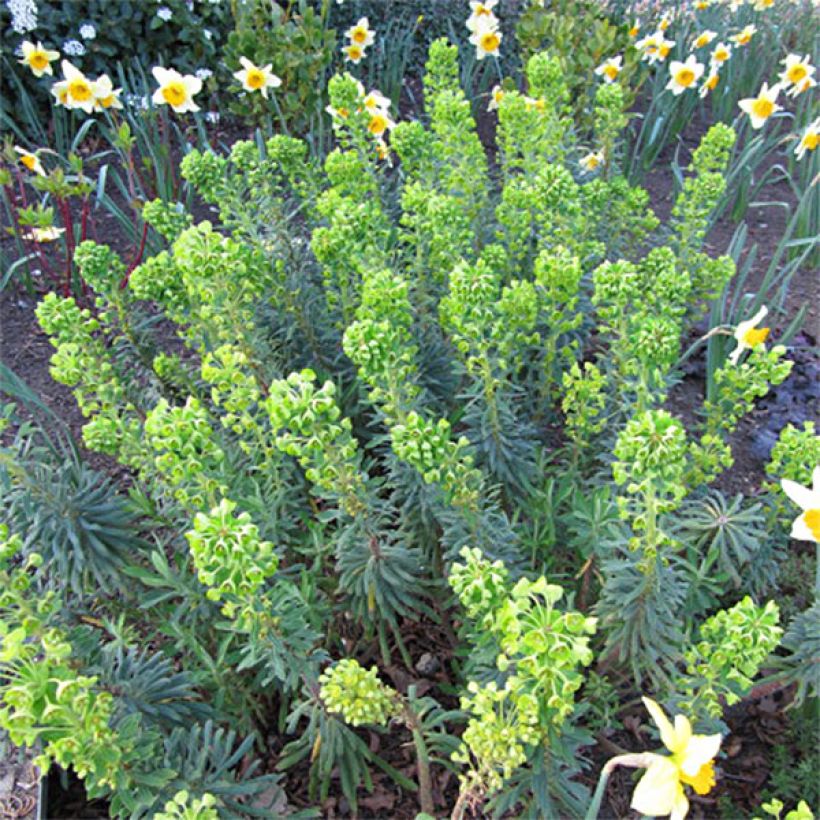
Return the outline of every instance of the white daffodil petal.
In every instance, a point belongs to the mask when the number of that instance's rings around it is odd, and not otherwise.
[[[675,744],[675,748],[669,750],[675,752],[687,747],[693,735],[691,724],[686,716],[679,714],[674,717]]]
[[[715,758],[720,748],[722,737],[719,733],[714,735],[693,735],[686,746],[683,759],[680,763],[681,770],[690,777],[697,775],[703,765]]]
[[[670,820],[684,820],[689,810],[689,802],[681,785],[679,785],[672,810],[670,814]]]
[[[790,534],[791,538],[802,541],[815,541],[817,540],[806,522],[804,514],[794,520]]]
[[[631,803],[631,808],[639,813],[652,817],[667,815],[671,813],[675,805],[680,787],[677,768],[671,759],[658,755],[653,760],[634,790]]]
[[[816,493],[812,490],[796,482],[789,479],[781,479],[781,487],[788,497],[803,510],[811,509],[816,506],[820,506],[820,494]]]

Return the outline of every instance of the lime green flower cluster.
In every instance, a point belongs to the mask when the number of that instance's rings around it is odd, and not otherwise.
[[[168,251],[164,251],[147,259],[133,270],[128,283],[129,289],[137,299],[157,302],[172,320],[179,324],[183,324],[190,312],[190,302],[183,282],[172,255]]]
[[[800,800],[796,808],[787,812],[782,820],[815,820],[815,816],[808,803],[804,800]],[[777,820],[781,820],[781,816],[784,808],[784,803],[780,800],[775,798],[767,803],[763,803],[761,807],[764,812]],[[752,820],[763,820],[757,817]]]
[[[192,223],[192,216],[188,213],[180,202],[167,202],[161,199],[155,199],[144,203],[142,210],[142,216],[145,221],[169,242],[175,241],[183,231],[189,228]]]
[[[470,443],[466,437],[453,438],[449,422],[443,418],[435,422],[425,419],[416,412],[408,413],[403,423],[395,425],[390,429],[393,450],[398,457],[416,469],[427,484],[439,484],[445,492],[448,502],[457,507],[477,511],[482,494],[483,474],[473,466],[473,457],[469,455]]]
[[[606,380],[598,367],[590,362],[584,362],[583,370],[576,361],[562,377],[563,398],[561,407],[564,413],[566,434],[572,442],[576,458],[592,444],[592,439],[602,431],[606,423],[604,412],[607,400],[606,391]]]
[[[216,799],[211,793],[206,793],[199,797],[192,796],[184,789],[175,794],[173,799],[165,803],[163,811],[154,814],[155,820],[219,820],[219,814],[216,808]]]
[[[390,719],[398,714],[401,708],[400,697],[396,691],[387,686],[379,680],[376,666],[366,670],[354,658],[342,660],[325,670],[319,678],[321,698],[329,712],[339,713],[345,722],[353,726],[370,725],[385,726]]]
[[[659,515],[676,509],[688,490],[682,480],[687,466],[688,444],[686,432],[680,422],[665,410],[648,410],[631,419],[618,436],[614,451],[617,460],[612,465],[613,477],[616,483],[624,488],[626,495],[619,496],[618,502],[622,518],[630,520],[634,531],[643,533],[643,539],[633,538],[631,544],[634,549],[641,545],[646,558],[654,558],[660,546],[668,541],[668,537],[659,528]]]
[[[544,576],[534,581],[523,578],[510,588],[507,570],[501,562],[489,562],[479,550],[464,547],[459,554],[466,562],[453,564],[449,580],[468,616],[478,626],[477,635],[493,635],[500,650],[496,662],[499,670],[507,675],[504,685],[470,683],[461,705],[471,716],[454,760],[470,764],[470,771],[462,778],[462,789],[490,792],[498,790],[511,773],[526,762],[525,748],[546,739],[551,727],[560,726],[574,710],[574,694],[585,680],[578,668],[590,664],[594,656],[588,642],[596,629],[596,619],[574,611],[562,612],[555,607],[563,595],[562,587],[548,584]]]
[[[750,689],[760,668],[779,643],[783,631],[779,626],[779,608],[773,600],[758,606],[747,596],[731,608],[718,612],[701,625],[699,638],[685,653],[687,677],[681,685],[681,691],[686,693],[690,713],[701,709],[713,717],[720,717],[725,705],[734,705]]]
[[[623,87],[618,83],[605,83],[598,86],[595,96],[595,102],[593,118],[596,141],[603,155],[603,161],[608,177],[611,173],[615,158],[615,146],[617,141],[628,122],[626,111],[626,101]]]
[[[74,260],[81,272],[83,279],[95,292],[111,301],[115,301],[119,299],[121,292],[121,285],[125,272],[125,266],[117,254],[108,246],[86,241],[79,244],[76,249]]]
[[[360,304],[356,312],[357,320],[346,329],[343,338],[343,349],[357,367],[360,377],[370,385],[369,397],[375,404],[380,405],[389,422],[403,420],[410,408],[415,406],[420,390],[414,382],[417,377],[415,358],[417,351],[410,332],[413,316],[407,280],[386,270],[377,270],[364,276]]]
[[[201,372],[203,380],[211,386],[211,398],[215,406],[221,408],[226,412],[220,418],[221,424],[241,436],[248,433],[261,434],[255,412],[261,401],[262,395],[257,380],[247,372],[249,364],[246,354],[231,345],[223,345],[212,352],[208,352],[202,357]],[[240,441],[239,445],[247,454],[251,446],[245,441]]]
[[[7,527],[0,527],[0,673],[0,725],[15,745],[31,747],[40,746],[40,752],[33,762],[43,771],[48,771],[53,762],[65,768],[72,767],[81,779],[89,778],[97,787],[114,786],[122,781],[122,752],[115,733],[109,726],[113,710],[113,698],[109,693],[97,691],[97,678],[78,674],[71,661],[72,647],[61,629],[48,625],[61,605],[55,594],[32,590],[32,573],[40,564],[39,555],[32,553],[20,562],[21,540],[18,535],[9,538]]]
[[[197,149],[193,149],[184,156],[180,165],[181,176],[190,183],[206,201],[213,204],[218,204],[224,192],[228,171],[228,160],[210,151],[201,151]]]
[[[198,512],[194,520],[194,528],[185,534],[199,579],[208,589],[206,595],[211,600],[223,603],[222,612],[242,625],[248,617],[245,611],[256,597],[260,588],[277,570],[278,560],[271,543],[260,539],[258,529],[247,512],[235,514],[236,504],[225,497],[209,513]]]
[[[52,357],[50,371],[54,380],[73,388],[73,393],[84,416],[91,419],[83,428],[83,440],[90,449],[115,456],[125,464],[136,466],[141,462],[141,448],[139,444],[139,422],[134,405],[129,401],[123,381],[115,367],[100,331],[100,324],[87,308],[79,308],[73,298],[63,298],[49,292],[35,310],[41,328],[51,337],[55,352]]]
[[[146,466],[170,491],[173,497],[185,510],[201,510],[214,505],[218,497],[228,490],[220,480],[221,468],[226,456],[215,439],[208,413],[196,398],[189,396],[184,406],[172,406],[162,398],[147,416],[144,425],[145,445],[155,454],[153,460],[146,459]]]
[[[781,431],[777,441],[772,449],[766,472],[770,479],[761,486],[769,493],[768,511],[773,522],[777,520],[779,527],[788,528],[794,516],[794,506],[787,498],[780,485],[781,479],[789,479],[805,486],[812,486],[812,473],[815,465],[820,464],[820,435],[817,434],[814,422],[806,421],[801,429],[791,424],[786,425]]]
[[[366,491],[366,478],[361,469],[361,456],[351,430],[350,420],[342,417],[336,401],[336,388],[330,380],[320,387],[315,384],[316,374],[308,369],[290,374],[287,379],[273,381],[270,386],[268,398],[263,402],[269,415],[273,429],[277,433],[276,446],[282,451],[297,458],[304,468],[307,479],[325,494],[338,499],[343,510],[353,518],[369,509]]]

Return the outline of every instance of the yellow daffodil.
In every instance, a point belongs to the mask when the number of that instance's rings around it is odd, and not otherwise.
[[[717,36],[716,32],[710,30],[706,30],[697,36],[693,42],[693,49],[700,49],[710,44]]]
[[[584,170],[590,173],[597,169],[604,160],[603,150],[596,152],[591,152],[580,159],[579,163]]]
[[[243,56],[238,59],[243,68],[232,75],[241,83],[244,90],[250,92],[259,91],[266,100],[269,88],[276,88],[282,85],[282,80],[272,73],[272,63],[259,67]]]
[[[65,83],[65,93],[66,101],[64,105],[69,108],[82,110],[89,114],[93,111],[96,101],[93,84],[84,74],[67,60],[63,60],[61,64]]]
[[[673,61],[670,64],[670,79],[666,87],[672,91],[674,95],[679,95],[688,89],[694,87],[704,72],[704,66],[696,60],[695,55],[690,55],[685,62]]]
[[[717,70],[713,65],[710,70],[710,73],[701,86],[698,93],[701,99],[705,98],[718,85],[719,77]]]
[[[341,108],[337,109],[330,105],[327,105],[325,109],[331,116],[334,119],[347,119],[349,116],[349,111],[345,108]]]
[[[369,29],[369,23],[368,18],[364,17],[359,19],[357,23],[346,31],[345,34],[352,44],[364,49],[375,41],[375,35],[373,31]]]
[[[41,163],[35,152],[30,152],[19,146],[14,146],[14,150],[20,155],[20,163],[29,171],[38,175],[45,176],[45,172]]]
[[[375,136],[380,137],[388,130],[393,128],[395,124],[389,117],[385,111],[378,110],[371,115],[367,128],[369,132]]]
[[[543,113],[546,109],[546,101],[542,98],[534,98],[526,96],[524,97],[526,110],[530,111],[534,110]]]
[[[24,41],[21,46],[23,56],[18,62],[29,67],[35,77],[42,77],[44,74],[53,75],[53,70],[50,64],[58,59],[60,55],[58,51],[48,50],[38,41],[36,45],[29,41]]]
[[[793,523],[790,537],[803,541],[809,541],[820,542],[820,465],[814,468],[812,478],[812,487],[808,488],[789,479],[781,479],[781,487],[788,497],[804,511]]]
[[[817,118],[807,127],[800,139],[794,151],[797,161],[801,160],[807,151],[812,152],[816,150],[820,139],[820,118]]]
[[[33,227],[23,234],[24,239],[38,243],[46,243],[56,241],[65,231],[65,229],[52,226],[47,227]]]
[[[815,72],[815,67],[811,65],[810,56],[806,55],[802,58],[796,54],[790,54],[782,61],[784,65],[784,70],[780,75],[781,85],[785,88],[802,84],[807,79],[811,79]]]
[[[471,32],[475,32],[480,28],[497,28],[499,22],[493,11],[497,4],[497,0],[484,0],[482,3],[477,0],[471,0],[470,4],[471,12],[470,16],[467,20],[465,25]]]
[[[739,101],[739,108],[749,115],[753,129],[760,129],[771,116],[783,108],[775,102],[781,89],[778,83],[769,88],[767,83],[764,83],[757,97],[744,99]]]
[[[745,46],[750,42],[757,30],[755,26],[750,24],[746,26],[739,32],[730,38],[739,46]]]
[[[373,89],[366,94],[363,94],[362,105],[368,112],[373,113],[389,110],[391,103],[390,99],[386,97],[377,89]]]
[[[156,65],[152,70],[153,75],[159,86],[152,96],[152,100],[155,105],[168,104],[176,113],[195,112],[201,109],[194,103],[193,98],[202,88],[202,80],[192,75],[182,75],[174,69],[167,69]]]
[[[761,11],[765,10],[774,6],[774,0],[755,0],[754,7],[756,11]]]
[[[817,85],[817,83],[812,76],[808,76],[796,83],[786,92],[788,96],[795,97],[813,87]]]
[[[345,55],[345,60],[357,64],[365,57],[365,49],[356,44],[351,43],[351,44],[342,48],[342,50]]]
[[[738,323],[733,335],[737,343],[729,358],[731,365],[737,365],[744,350],[750,350],[765,342],[770,332],[769,327],[760,328],[756,326],[764,319],[769,310],[763,305],[751,319]]]
[[[122,109],[123,105],[119,98],[123,89],[114,89],[112,81],[107,74],[103,74],[95,80],[93,87],[95,98],[95,110],[112,109]]]
[[[667,717],[660,706],[650,698],[643,698],[643,702],[659,729],[662,743],[671,752],[671,756],[651,755],[651,762],[635,789],[631,803],[631,808],[644,815],[651,817],[670,815],[670,820],[683,820],[688,812],[689,802],[683,786],[690,785],[698,795],[707,794],[715,784],[714,761],[721,745],[721,735],[694,735],[690,722],[684,715],[676,715],[673,724]]]
[[[704,10],[710,6],[709,0],[696,0],[693,7],[697,10]]]
[[[721,65],[729,60],[731,56],[731,46],[721,42],[714,47],[710,57],[710,61],[713,66],[717,65]]]
[[[503,98],[505,93],[501,86],[497,84],[493,88],[490,95],[490,101],[487,110],[490,111],[497,110]]]
[[[488,56],[497,56],[498,54],[503,34],[493,26],[487,24],[483,24],[476,29],[469,39],[472,44],[476,46],[476,59],[481,60]]]
[[[619,55],[615,57],[610,58],[596,68],[594,73],[599,76],[603,76],[605,82],[610,83],[614,82],[622,69],[623,56]]]

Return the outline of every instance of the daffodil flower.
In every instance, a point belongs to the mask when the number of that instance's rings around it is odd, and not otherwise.
[[[167,104],[177,113],[193,112],[200,111],[199,106],[194,103],[193,98],[202,89],[202,80],[192,75],[182,75],[174,69],[167,69],[156,65],[152,70],[153,76],[159,85],[152,97],[153,103],[157,105]]]
[[[597,169],[604,160],[603,150],[596,152],[591,152],[583,157],[579,162],[581,166],[585,171],[590,173]]]
[[[276,88],[282,85],[282,80],[272,73],[272,63],[259,67],[243,56],[238,59],[243,68],[232,75],[241,83],[244,90],[250,92],[259,91],[264,98],[268,98],[268,88]]]
[[[817,85],[816,81],[812,76],[808,76],[796,83],[786,92],[788,96],[795,97],[813,87]]]
[[[497,0],[485,0],[485,2],[478,2],[478,0],[473,0],[470,2],[471,14],[464,25],[472,32],[476,32],[479,28],[497,28],[499,22],[493,11],[494,8],[497,4]]]
[[[781,85],[785,88],[803,83],[806,78],[812,78],[815,71],[815,67],[811,65],[810,56],[806,55],[802,58],[796,54],[789,54],[782,62],[784,65],[784,70],[780,75]]]
[[[497,84],[492,88],[490,95],[490,100],[486,111],[492,111],[498,109],[505,93],[501,85]]]
[[[698,93],[701,99],[705,98],[709,93],[715,89],[719,81],[719,75],[717,70],[713,65],[710,70],[710,73],[701,86]]]
[[[721,735],[694,735],[690,722],[684,715],[676,715],[672,724],[656,701],[643,697],[643,702],[660,731],[661,740],[672,756],[650,754],[651,762],[635,789],[630,807],[643,815],[654,817],[670,815],[671,820],[684,820],[689,808],[689,803],[683,785],[689,785],[700,795],[707,794],[715,784],[714,767],[713,761],[719,750],[721,742]]]
[[[761,11],[765,10],[774,6],[774,0],[755,0],[754,7],[755,11]]]
[[[714,47],[710,57],[710,61],[713,66],[717,65],[721,65],[729,60],[731,56],[731,46],[721,42]]]
[[[390,107],[391,103],[390,99],[386,97],[376,88],[365,94],[363,94],[362,105],[368,112],[373,113],[381,111],[387,111]]]
[[[670,64],[670,74],[671,76],[666,88],[672,90],[674,95],[679,95],[696,84],[704,72],[704,66],[696,60],[695,55],[690,55],[685,62],[673,61]]]
[[[696,0],[693,7],[697,10],[704,10],[709,7],[710,3],[709,0]]]
[[[352,44],[356,45],[363,49],[374,43],[375,36],[374,32],[369,29],[369,25],[368,18],[363,17],[353,26],[346,31],[345,34]]]
[[[662,31],[658,30],[653,34],[646,37],[636,43],[636,47],[644,52],[641,59],[648,61],[651,65],[657,62],[665,60],[675,43],[675,41],[665,39]]]
[[[628,36],[634,39],[639,33],[641,29],[641,24],[640,19],[636,19],[633,23],[628,32]]]
[[[483,24],[476,29],[469,39],[470,43],[476,46],[476,59],[481,60],[488,56],[497,56],[499,52],[501,42],[503,35],[496,27],[488,24]]]
[[[747,25],[739,32],[730,38],[739,46],[745,46],[750,42],[757,30],[754,25]]]
[[[731,364],[736,366],[744,350],[750,350],[765,342],[770,332],[770,328],[758,328],[757,325],[764,319],[769,310],[763,305],[751,319],[738,323],[734,333],[734,337],[737,343],[729,358]]]
[[[820,464],[814,468],[812,476],[812,487],[809,488],[789,479],[781,479],[781,487],[786,494],[803,512],[793,523],[790,537],[803,541],[812,541],[820,543]]]
[[[367,128],[369,132],[375,136],[380,137],[388,130],[393,128],[395,124],[384,111],[379,110],[371,115]]]
[[[357,64],[365,57],[365,49],[356,44],[351,43],[351,44],[342,48],[342,50],[345,55],[345,60]]]
[[[750,116],[752,129],[760,129],[771,116],[778,111],[782,110],[782,106],[775,103],[781,89],[780,85],[776,84],[770,88],[765,82],[756,97],[739,100],[739,108]]]
[[[65,106],[72,109],[80,109],[89,114],[93,112],[96,101],[93,84],[84,74],[67,60],[63,60],[61,64],[65,83]]]
[[[122,109],[123,105],[119,98],[123,89],[114,89],[112,81],[107,74],[103,74],[94,81],[93,87],[95,98],[95,109],[100,110],[112,108],[115,109]]]
[[[23,236],[24,239],[38,243],[46,243],[54,241],[60,237],[65,232],[65,228],[60,228],[53,226],[47,227],[31,227]]]
[[[605,82],[610,83],[614,82],[617,78],[622,69],[623,56],[619,55],[608,59],[596,68],[594,73],[599,76],[603,76]]]
[[[714,40],[717,35],[716,32],[710,30],[706,30],[697,36],[693,42],[693,49],[700,49],[710,44]]]
[[[42,176],[46,175],[43,167],[39,159],[35,153],[30,152],[19,146],[14,146],[14,150],[20,155],[20,163],[31,172]]]
[[[794,151],[797,161],[801,160],[807,151],[813,152],[817,147],[820,140],[820,118],[817,118],[808,126],[802,135]]]
[[[35,77],[42,77],[44,74],[53,75],[53,70],[50,64],[58,59],[60,55],[58,51],[48,50],[38,41],[36,45],[29,41],[24,41],[21,46],[23,56],[18,62],[29,67]]]

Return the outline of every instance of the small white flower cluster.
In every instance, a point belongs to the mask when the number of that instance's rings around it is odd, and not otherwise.
[[[86,52],[85,46],[79,41],[75,39],[71,39],[63,42],[63,51],[66,55],[74,57],[83,56]]]
[[[15,33],[24,34],[37,28],[38,22],[38,17],[36,0],[6,0],[6,5],[11,15],[12,19],[11,27]]]
[[[172,10],[166,6],[161,6],[157,11],[157,17],[158,17],[165,22],[169,21],[172,18],[173,14]]]
[[[94,25],[88,23],[82,25],[79,30],[80,37],[85,41],[92,40],[96,38],[96,29]]]
[[[195,71],[195,76],[200,80],[204,82],[212,76],[213,76],[213,71],[207,68],[200,68]]]

